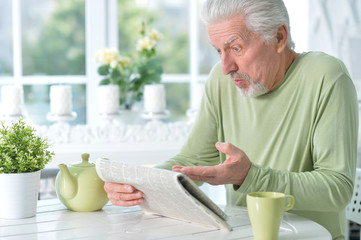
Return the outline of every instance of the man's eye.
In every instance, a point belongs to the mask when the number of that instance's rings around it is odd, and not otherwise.
[[[233,47],[233,50],[237,52],[241,50],[241,48],[239,47]]]
[[[221,49],[216,49],[217,53],[220,54],[221,54]]]

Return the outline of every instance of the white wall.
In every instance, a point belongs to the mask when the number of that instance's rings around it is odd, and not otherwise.
[[[284,0],[284,2],[288,11],[290,20],[291,35],[294,42],[296,46],[295,48],[296,52],[304,52],[309,50],[308,42],[309,18],[308,19],[309,9],[309,4],[307,0],[302,0],[298,1],[292,0]]]

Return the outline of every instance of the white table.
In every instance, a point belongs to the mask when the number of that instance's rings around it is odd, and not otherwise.
[[[37,216],[26,219],[10,220],[0,219],[0,239],[24,239],[28,240],[35,239],[98,239],[176,239],[180,240],[191,239],[197,240],[202,239],[212,240],[229,239],[253,239],[252,234],[252,229],[249,220],[246,208],[234,207],[224,209],[230,218],[229,223],[233,227],[233,231],[219,230],[209,228],[194,224],[154,215],[143,214],[139,207],[124,208],[107,204],[102,211],[94,212],[73,212],[68,210],[56,199],[50,200],[40,200],[38,204]],[[280,239],[331,239],[331,236],[325,228],[314,222],[290,213],[285,214],[280,230]]]

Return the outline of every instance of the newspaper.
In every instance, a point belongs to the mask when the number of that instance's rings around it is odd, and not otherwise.
[[[232,230],[231,226],[227,223],[228,217],[208,196],[203,193],[193,181],[189,179],[186,175],[167,170],[142,166],[138,166],[125,164],[118,161],[112,161],[105,158],[100,158],[96,160],[96,170],[99,177],[105,181],[122,183],[131,185],[143,192],[144,201],[140,206],[145,213],[156,214],[185,221],[197,223],[209,227],[220,229]]]

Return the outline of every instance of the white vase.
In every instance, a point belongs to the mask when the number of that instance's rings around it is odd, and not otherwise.
[[[150,113],[163,113],[166,109],[166,102],[165,89],[163,84],[150,84],[144,86],[144,111]]]
[[[50,88],[50,109],[52,114],[59,115],[70,115],[72,112],[72,87],[69,85],[52,85]]]
[[[40,182],[40,174],[41,170],[36,172],[24,173],[16,173],[10,174],[0,173],[0,218],[9,219],[15,219],[26,218],[34,216],[36,212]]]
[[[22,86],[16,86],[10,85],[8,86],[3,86],[1,89],[1,99],[3,114],[12,116],[11,115],[15,116],[22,115],[24,102],[23,90]]]
[[[119,111],[119,87],[116,85],[100,85],[102,86],[98,86],[98,112],[101,114],[117,114]]]

